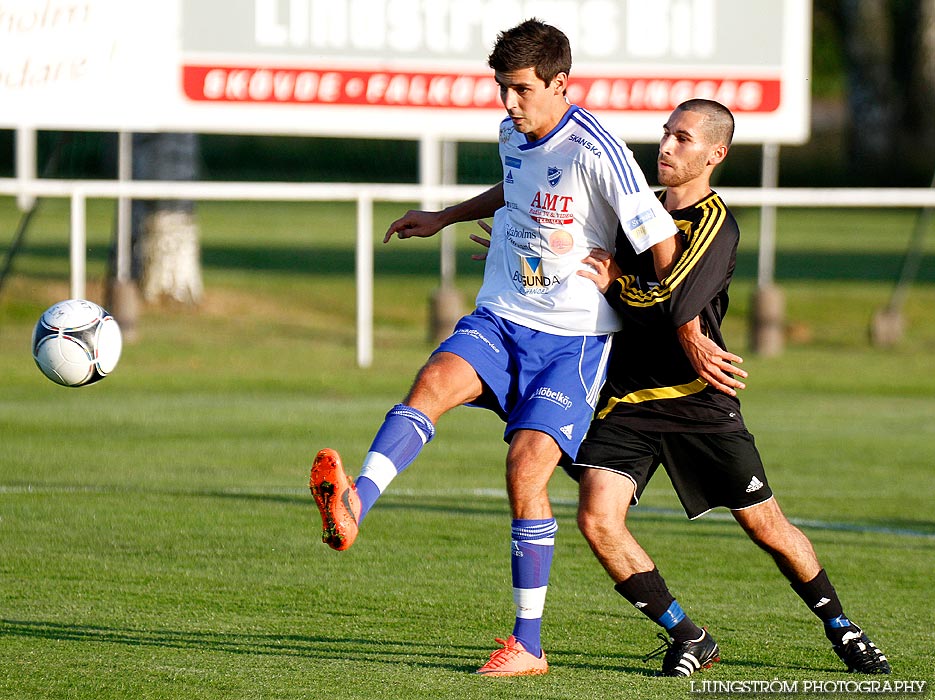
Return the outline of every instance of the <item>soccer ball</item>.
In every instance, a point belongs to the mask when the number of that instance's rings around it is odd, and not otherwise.
[[[101,380],[113,371],[119,359],[122,348],[122,337],[117,321],[105,310],[94,302],[78,299],[70,299],[55,304],[44,312],[35,326],[32,338],[32,353],[37,366],[50,380],[64,386],[75,387],[87,385]]]

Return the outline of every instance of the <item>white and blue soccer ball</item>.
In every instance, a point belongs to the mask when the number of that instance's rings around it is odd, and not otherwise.
[[[109,375],[115,369],[122,350],[122,338],[118,323],[109,313],[96,303],[80,299],[71,299],[55,303],[43,313],[35,327],[32,339],[32,355],[39,369],[52,381],[63,386],[78,387],[94,383]]]

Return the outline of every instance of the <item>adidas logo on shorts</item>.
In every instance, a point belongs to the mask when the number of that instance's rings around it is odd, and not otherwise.
[[[573,439],[573,434],[574,424],[569,424],[564,426],[559,429],[566,438],[570,440]]]
[[[746,493],[751,493],[761,489],[764,485],[755,475],[751,480],[749,484],[746,489]]]

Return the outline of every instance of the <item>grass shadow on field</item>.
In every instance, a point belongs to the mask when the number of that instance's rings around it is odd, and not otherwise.
[[[353,275],[355,268],[355,254],[352,247],[340,246],[301,247],[265,246],[222,246],[202,245],[202,265],[207,269],[340,276]],[[902,267],[903,257],[902,253],[856,252],[845,251],[837,253],[779,250],[776,256],[776,277],[780,280],[813,280],[896,281]],[[378,275],[395,276],[436,274],[439,268],[439,254],[436,245],[377,245],[375,249],[375,269]],[[27,245],[21,254],[51,261],[66,261],[69,255],[68,245],[56,244]],[[734,279],[754,279],[757,271],[757,253],[753,251],[739,251]],[[916,282],[935,283],[935,254],[924,254],[920,260]],[[483,267],[469,260],[466,252],[458,252],[459,277],[482,277]],[[86,255],[89,262],[102,263],[107,261],[110,249],[98,246],[90,249]]]
[[[488,646],[459,644],[421,645],[411,639],[367,639],[340,637],[232,633],[115,627],[46,621],[0,619],[0,637],[14,637],[48,641],[122,645],[134,647],[153,647],[262,656],[295,657],[346,662],[382,662],[390,664],[404,663],[425,668],[471,673],[490,652]],[[576,661],[572,658],[581,656],[581,648],[556,649],[553,656],[563,668],[605,671],[619,671],[650,676],[655,675],[654,670],[641,664],[638,656],[626,654],[615,655],[588,662]]]
[[[82,493],[147,496],[176,498],[213,499],[262,503],[274,503],[298,506],[304,508],[314,508],[314,502],[308,491],[288,489],[271,491],[230,489],[226,490],[191,490],[129,487],[58,487],[38,488],[25,482],[21,484],[6,483],[6,488],[57,493]],[[402,493],[383,496],[376,507],[382,510],[451,514],[462,516],[492,515],[509,517],[509,505],[505,497],[501,499],[484,497],[466,502],[463,497],[432,494],[425,496]],[[572,507],[558,504],[555,508],[556,514],[574,514]]]
[[[381,640],[340,637],[233,633],[114,627],[45,621],[0,619],[0,637],[17,637],[60,642],[66,641],[86,643],[115,644],[137,647],[155,647],[252,655],[285,656],[330,660],[371,662],[380,661],[395,663],[394,659],[404,660],[408,664],[431,668],[441,668],[456,671],[467,667],[468,661],[484,651],[479,648],[445,646],[449,654],[441,654],[438,647],[427,645],[420,647],[411,640]]]
[[[383,495],[376,507],[381,510],[407,511],[412,510],[427,513],[439,513],[463,515],[482,515],[509,516],[509,507],[506,501],[484,499],[467,503],[463,499],[438,497],[423,498],[404,495]],[[206,491],[178,492],[170,495],[292,504],[310,508],[314,508],[314,502],[309,494],[293,495],[289,493],[265,493],[241,492],[235,491]],[[160,495],[167,493],[159,491]]]
[[[873,518],[857,521],[836,521],[798,518],[790,515],[790,520],[796,525],[810,532],[843,533],[862,535],[884,535],[903,539],[900,547],[931,547],[935,540],[935,521],[905,518]],[[509,504],[504,491],[502,498],[484,494],[466,501],[462,495],[446,495],[442,492],[425,494],[403,492],[383,495],[376,508],[384,510],[471,515],[509,516]],[[639,527],[676,527],[685,532],[680,537],[743,539],[748,538],[727,510],[718,509],[695,521],[689,521],[681,510],[643,506],[632,511],[631,520]],[[308,492],[288,490],[279,491],[223,490],[195,490],[189,491],[132,489],[135,493],[290,504],[305,507],[314,505]],[[577,511],[577,501],[553,498],[552,508],[557,518],[575,519]]]
[[[824,530],[837,532],[890,535],[907,538],[907,542],[914,539],[923,541],[928,540],[928,547],[935,543],[935,522],[929,520],[894,518],[872,518],[858,522],[830,522],[791,518],[796,525],[807,529]]]
[[[355,271],[355,250],[345,247],[220,246],[214,245],[201,245],[202,268],[213,270],[264,272],[350,277]],[[437,274],[440,264],[437,246],[415,246],[377,247],[375,251],[375,272],[387,276],[401,276]],[[19,255],[53,263],[65,263],[69,258],[69,246],[56,244],[38,244],[26,246]],[[89,264],[106,264],[110,255],[109,248],[100,246],[87,249],[86,259]],[[479,264],[467,265],[471,261],[464,255],[465,264],[459,269],[459,277],[482,277],[483,267]],[[56,277],[58,273],[50,273],[48,277]],[[1,246],[0,254],[6,254]]]
[[[580,647],[569,647],[553,646],[548,649],[550,663],[565,669],[571,669],[609,671],[617,671],[629,674],[652,677],[659,676],[662,660],[662,654],[645,662],[645,655],[626,653],[606,655],[599,662],[593,661],[583,662],[561,657],[565,655],[569,657],[579,656],[583,653]],[[831,666],[820,668],[794,663],[771,662],[767,663],[743,659],[740,651],[731,651],[726,655],[722,648],[722,658],[714,667],[711,672],[716,674],[719,667],[739,669],[740,668],[755,672],[767,669],[795,671],[840,672],[840,668]],[[655,639],[647,647],[647,654],[653,650]]]
[[[327,661],[405,664],[430,669],[442,669],[454,672],[472,673],[491,650],[488,646],[472,644],[420,644],[411,639],[370,639],[339,637],[288,635],[115,627],[47,621],[2,619],[0,623],[0,638],[11,637],[54,642],[69,642],[163,648],[260,656],[295,657]],[[593,671],[617,671],[648,676],[656,675],[654,668],[643,664],[639,656],[632,654],[615,654],[588,661],[581,661],[581,647],[555,648],[552,653],[553,663],[565,669],[579,669]]]
[[[805,280],[824,281],[835,280],[895,282],[899,277],[903,264],[904,257],[901,253],[855,252],[834,253],[805,251],[777,251],[775,273],[777,280]],[[735,279],[755,279],[757,272],[757,253],[753,251],[742,251],[737,254]],[[927,254],[920,258],[916,282],[935,283],[935,255]]]
[[[856,521],[839,521],[801,518],[794,515],[788,515],[791,522],[797,526],[812,531],[819,531],[892,536],[907,538],[907,542],[917,540],[923,543],[927,540],[935,541],[935,521],[922,519],[898,518],[872,518]],[[688,521],[683,512],[677,509],[657,508],[650,506],[643,506],[632,511],[631,518],[637,522],[655,522],[659,523],[676,521],[691,522],[692,526],[715,526],[719,524],[731,529],[739,527],[730,512],[722,508],[715,509],[696,521]]]

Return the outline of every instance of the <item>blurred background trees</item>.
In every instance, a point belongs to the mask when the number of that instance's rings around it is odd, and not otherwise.
[[[813,104],[812,139],[802,146],[782,148],[781,186],[928,186],[935,166],[935,0],[813,0],[812,91]],[[211,180],[243,180],[415,182],[418,178],[418,150],[415,142],[378,140],[354,142],[339,139],[203,134],[191,142],[200,178]],[[60,177],[114,177],[116,136],[96,133],[73,139],[58,168]],[[458,181],[470,184],[487,184],[500,177],[493,143],[460,143]],[[755,146],[737,146],[721,178],[733,185],[758,184],[760,149]],[[12,132],[0,130],[0,177],[13,175],[13,141]],[[39,145],[40,167],[57,142],[56,133],[42,132]],[[638,153],[652,163],[655,144],[631,144]]]
[[[816,11],[825,12],[840,37],[845,79],[847,164],[854,179],[859,182],[880,184],[880,177],[901,179],[900,174],[892,172],[904,161],[912,167],[935,169],[935,6],[935,0],[826,0],[816,2]]]

